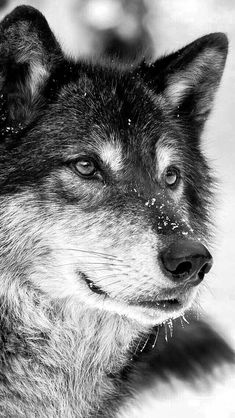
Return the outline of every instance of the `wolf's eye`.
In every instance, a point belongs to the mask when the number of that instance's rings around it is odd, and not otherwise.
[[[84,159],[77,160],[76,163],[73,164],[75,171],[81,176],[86,178],[90,178],[93,177],[97,170],[96,166],[93,160],[88,158],[84,158]]]
[[[168,167],[165,172],[164,179],[165,179],[165,183],[167,187],[174,187],[177,185],[180,178],[180,174],[178,169],[174,167]]]

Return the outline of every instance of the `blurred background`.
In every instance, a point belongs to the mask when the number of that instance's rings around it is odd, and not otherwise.
[[[207,33],[218,31],[226,32],[230,40],[230,50],[222,84],[217,96],[213,113],[207,124],[203,137],[203,147],[219,179],[219,185],[216,217],[218,226],[214,257],[215,265],[207,280],[207,285],[202,293],[201,302],[202,309],[209,315],[210,320],[226,337],[235,348],[235,189],[235,64],[235,0],[56,0],[25,0],[22,4],[30,4],[42,11],[67,54],[77,57],[96,54],[118,56],[120,60],[135,60],[142,56],[150,59],[174,50]],[[148,393],[144,394],[148,407],[143,410],[144,398],[140,399],[133,418],[153,418],[163,414],[167,417],[202,418],[216,417],[235,418],[235,372],[230,370],[225,375],[223,379],[216,379],[212,389],[204,383],[203,387],[199,385],[197,392],[175,381],[172,387],[158,387],[156,399]],[[0,19],[23,1],[17,0],[0,0]]]

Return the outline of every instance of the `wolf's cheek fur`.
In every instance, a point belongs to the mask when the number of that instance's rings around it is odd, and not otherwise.
[[[134,223],[132,213],[121,216],[104,210],[99,210],[95,213],[84,213],[79,204],[73,205],[68,205],[64,208],[55,201],[40,203],[40,211],[38,207],[38,198],[36,193],[29,192],[15,195],[14,202],[3,199],[1,207],[4,211],[5,221],[1,229],[1,241],[5,249],[4,260],[1,267],[2,271],[10,271],[18,286],[30,282],[53,299],[68,300],[73,301],[74,306],[84,304],[90,308],[115,312],[138,320],[145,323],[160,323],[169,317],[169,313],[158,310],[157,305],[155,309],[139,306],[140,302],[144,303],[160,297],[164,298],[167,292],[172,292],[172,283],[164,275],[159,267],[158,254],[163,242],[161,235],[157,236],[150,227],[143,226],[141,217],[136,219]],[[172,317],[177,316],[186,308],[195,294],[195,290],[190,290],[184,294],[184,304],[181,310],[171,314]],[[108,296],[94,294],[88,287],[84,276],[105,292]],[[20,278],[16,276],[20,266],[21,273]],[[15,234],[9,234],[13,229]],[[53,222],[56,216],[57,222]]]

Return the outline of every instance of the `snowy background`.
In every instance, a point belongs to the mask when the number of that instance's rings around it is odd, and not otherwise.
[[[45,14],[53,30],[62,43],[64,50],[75,56],[92,54],[94,50],[101,52],[107,35],[111,30],[131,43],[138,38],[143,41],[143,47],[151,40],[155,56],[174,50],[207,33],[218,31],[226,32],[230,41],[230,50],[222,84],[217,96],[215,107],[204,133],[203,146],[220,180],[218,199],[217,223],[218,227],[217,240],[214,252],[214,267],[207,280],[209,289],[205,289],[201,303],[203,310],[209,314],[212,321],[231,343],[235,348],[235,247],[234,243],[235,233],[235,108],[235,0],[86,0],[30,0],[22,3],[34,5]],[[216,382],[212,391],[204,386],[197,392],[175,382],[178,388],[176,392],[167,387],[162,387],[156,401],[146,393],[148,410],[141,410],[142,398],[133,418],[154,418],[163,413],[165,417],[198,418],[220,417],[225,418],[235,418],[235,372],[229,370],[224,379]],[[15,0],[0,0],[0,18],[22,2]]]

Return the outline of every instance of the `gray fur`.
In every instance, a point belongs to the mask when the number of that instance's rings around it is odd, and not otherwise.
[[[207,243],[212,180],[209,169],[198,145],[200,133],[208,112],[207,100],[212,98],[222,73],[227,51],[227,42],[224,35],[209,35],[196,41],[176,54],[159,60],[151,66],[141,65],[137,68],[121,69],[118,65],[77,63],[64,57],[44,17],[34,9],[26,6],[15,9],[0,25],[0,49],[2,61],[0,71],[1,150],[0,171],[0,418],[69,418],[114,417],[121,397],[122,372],[130,366],[136,341],[150,333],[154,326],[181,315],[191,304],[198,290],[173,283],[159,262],[160,251],[171,240],[186,237]],[[99,169],[91,181],[80,176],[75,169],[77,158],[92,153]],[[177,164],[181,173],[178,189],[169,188],[165,180],[166,169]],[[170,313],[165,307],[165,298],[173,300]],[[192,82],[199,70],[199,78]],[[196,106],[202,98],[202,106]],[[175,103],[170,103],[169,94]]]

